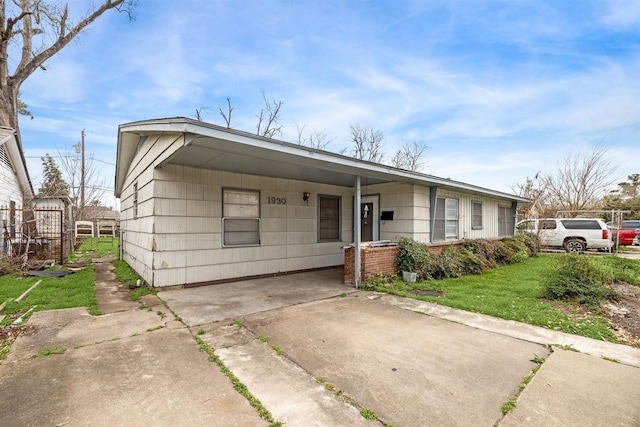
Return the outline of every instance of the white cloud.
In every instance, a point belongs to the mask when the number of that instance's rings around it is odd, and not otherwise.
[[[605,8],[606,10],[602,17],[602,22],[610,26],[619,27],[626,27],[640,24],[640,3],[636,0],[607,0],[605,3]]]

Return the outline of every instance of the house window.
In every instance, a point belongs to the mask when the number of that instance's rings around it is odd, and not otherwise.
[[[340,241],[341,237],[341,198],[337,196],[330,196],[318,195],[318,242],[335,241]]]
[[[499,230],[499,236],[507,236],[512,235],[512,214],[511,207],[503,206],[499,206],[498,214]]]
[[[4,145],[0,145],[0,163],[6,164],[7,166],[11,167],[11,163],[9,159]]]
[[[138,218],[138,184],[137,182],[133,184],[133,218],[136,219]]]
[[[433,241],[458,240],[458,199],[441,198],[437,198],[436,206]]]
[[[260,207],[259,205],[260,195],[259,191],[247,190],[223,189],[223,216],[222,220],[223,232],[223,246],[227,247],[250,246],[260,245]]]
[[[482,229],[483,225],[483,205],[481,201],[472,201],[472,229]]]

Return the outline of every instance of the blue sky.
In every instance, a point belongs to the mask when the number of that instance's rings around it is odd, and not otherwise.
[[[258,114],[264,106],[262,91],[269,99],[282,100],[281,122],[285,141],[296,141],[298,125],[308,131],[322,131],[333,140],[328,148],[337,152],[349,146],[348,131],[350,123],[374,128],[385,134],[385,157],[388,161],[403,141],[418,141],[428,145],[423,172],[503,191],[540,171],[552,172],[561,158],[590,150],[595,144],[604,143],[620,180],[640,171],[640,0],[461,1],[321,1],[139,0],[134,23],[115,11],[106,14],[26,81],[20,94],[35,118],[22,117],[20,125],[24,148],[36,192],[41,184],[40,156],[72,149],[85,128],[87,153],[110,187],[113,183],[118,124],[139,120],[179,116],[194,117],[197,108],[205,121],[223,125],[219,110],[230,96],[233,107],[232,127],[254,133]],[[118,206],[111,189],[103,200],[108,206]],[[83,13],[84,1],[70,1],[72,10]]]

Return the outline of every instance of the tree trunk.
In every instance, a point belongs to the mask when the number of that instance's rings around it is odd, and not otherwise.
[[[17,90],[13,89],[12,84],[10,84],[0,88],[0,126],[11,128],[18,131],[17,104]]]

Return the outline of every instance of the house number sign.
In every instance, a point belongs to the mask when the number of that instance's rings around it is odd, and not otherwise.
[[[285,197],[267,197],[267,204],[284,205],[288,202],[287,201]]]

